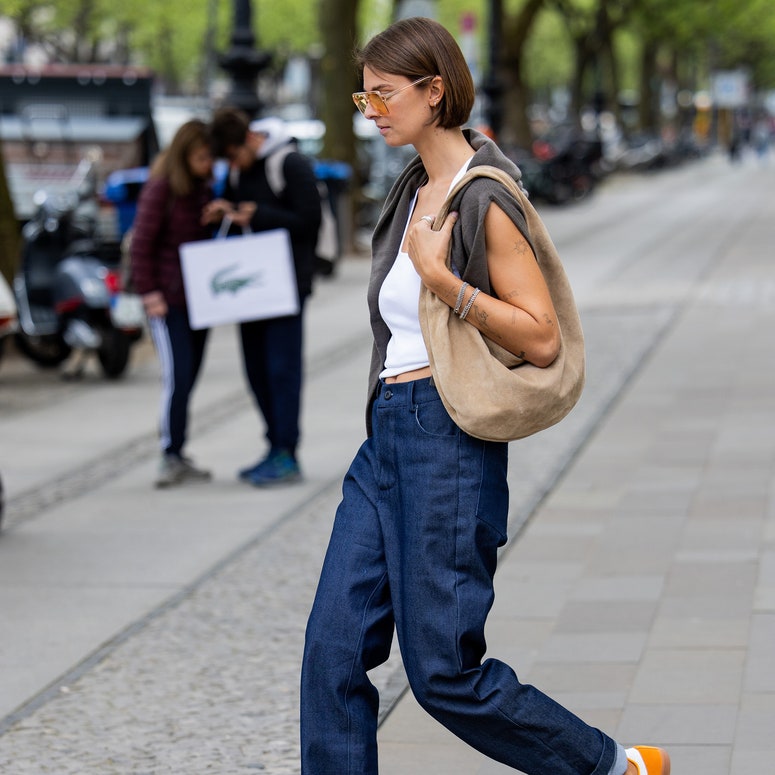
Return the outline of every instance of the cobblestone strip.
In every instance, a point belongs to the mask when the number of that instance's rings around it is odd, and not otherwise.
[[[17,714],[10,729],[0,739],[0,771],[24,775],[53,772],[59,775],[94,773],[227,773],[253,771],[294,772],[298,718],[297,686],[301,638],[334,509],[339,497],[338,487],[330,486],[301,509],[284,516],[163,607],[93,655],[46,692],[39,702]]]

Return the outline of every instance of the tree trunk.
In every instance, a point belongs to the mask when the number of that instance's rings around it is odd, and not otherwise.
[[[350,94],[359,88],[359,78],[353,63],[353,55],[357,42],[356,24],[358,0],[319,0],[319,21],[324,52],[320,62],[320,81],[322,93],[321,108],[321,118],[326,128],[321,157],[346,162],[356,175],[356,142],[353,127],[353,114],[356,109]],[[351,249],[353,244],[353,209],[354,196],[349,196],[346,206],[347,212],[339,214],[345,251]],[[353,177],[350,183],[350,191],[360,187],[360,181]]]
[[[321,117],[326,127],[323,151],[323,157],[344,161],[354,165],[355,159],[355,144],[352,119],[355,108],[350,95],[358,89],[358,75],[353,64],[353,52],[357,43],[356,28],[356,16],[358,0],[321,0],[319,8],[321,36],[325,52],[320,61],[320,71],[323,97],[321,101]]]
[[[610,81],[609,86],[610,90],[607,96],[607,103],[602,107],[613,112],[617,119],[617,123],[621,124],[621,112],[619,108],[619,95],[621,91],[621,83],[619,71],[619,65],[613,43],[613,36],[609,36],[606,42],[606,57],[608,64]]]
[[[94,3],[90,0],[81,0],[78,7],[77,12],[73,21],[73,28],[74,38],[69,61],[79,63],[83,62],[88,63],[95,61],[93,53],[92,36],[90,29],[94,10]]]
[[[165,92],[168,94],[175,94],[179,93],[180,87],[174,53],[174,31],[171,27],[168,19],[164,19],[160,27],[157,31],[157,37],[162,65],[161,69]]]
[[[571,112],[574,117],[578,117],[583,106],[585,97],[585,80],[590,63],[590,59],[588,50],[586,37],[573,38],[574,54],[574,70],[572,78],[571,91]]]
[[[639,118],[639,125],[642,130],[652,131],[658,129],[658,122],[655,104],[655,84],[657,69],[657,59],[658,47],[656,42],[652,40],[644,40],[641,56]]]
[[[508,98],[503,102],[504,118],[500,141],[505,144],[514,144],[523,148],[529,148],[532,143],[532,132],[529,121],[528,110],[530,99],[530,91],[524,80],[523,71],[523,50],[538,15],[545,4],[545,0],[528,0],[518,14],[503,19],[504,39],[504,66],[501,76],[505,86],[504,93]]]
[[[20,244],[20,234],[7,181],[2,150],[2,142],[0,139],[0,272],[10,284],[17,269]]]

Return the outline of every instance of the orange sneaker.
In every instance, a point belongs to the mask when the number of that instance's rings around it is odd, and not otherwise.
[[[665,750],[655,747],[641,746],[637,746],[632,748],[626,749],[626,754],[628,761],[636,766],[639,775],[670,775],[671,766],[669,756]]]

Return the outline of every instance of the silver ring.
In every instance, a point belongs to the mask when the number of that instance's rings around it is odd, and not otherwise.
[[[425,221],[430,224],[429,225],[433,226],[435,219],[435,217],[430,215],[423,215],[420,219],[421,220]]]

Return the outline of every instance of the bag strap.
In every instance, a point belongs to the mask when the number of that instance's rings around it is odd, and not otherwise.
[[[295,150],[292,144],[288,144],[274,151],[267,156],[265,164],[265,169],[267,181],[272,191],[277,198],[281,198],[286,186],[286,182],[283,167],[287,156]]]
[[[232,224],[232,219],[229,215],[225,215],[222,220],[219,228],[214,237],[214,239],[225,239],[227,236]],[[252,232],[250,225],[242,226],[243,235],[251,234]]]
[[[480,177],[487,177],[501,183],[516,199],[519,204],[523,205],[525,194],[511,175],[500,169],[491,165],[477,165],[466,172],[450,191],[439,211],[432,226],[432,230],[440,230],[450,210],[454,197],[473,180]]]
[[[488,177],[499,182],[514,196],[524,215],[528,234],[536,260],[548,287],[563,331],[563,336],[569,335],[583,342],[583,336],[573,293],[559,255],[551,237],[541,217],[520,185],[506,172],[490,165],[479,165],[468,170],[450,192],[434,221],[432,228],[436,230],[440,229],[450,209],[454,196],[473,179],[479,177]],[[452,246],[451,242],[447,259],[451,262]]]

